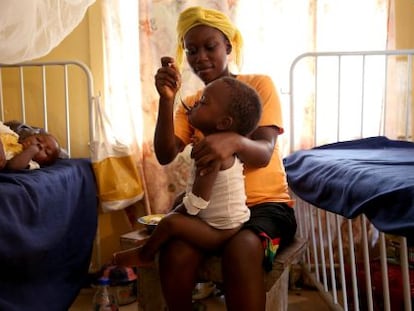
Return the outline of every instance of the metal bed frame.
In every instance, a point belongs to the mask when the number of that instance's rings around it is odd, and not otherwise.
[[[70,60],[64,60],[60,61],[30,62],[12,64],[0,64],[0,120],[5,121],[12,106],[20,104],[20,115],[14,118],[25,123],[32,117],[28,115],[28,111],[35,109],[41,111],[41,118],[37,120],[37,124],[28,124],[41,127],[48,131],[49,129],[49,121],[53,116],[51,99],[52,99],[53,87],[57,85],[62,88],[62,92],[58,92],[59,102],[63,101],[64,122],[57,127],[64,133],[64,142],[60,141],[70,157],[90,156],[90,142],[93,140],[95,128],[95,111],[94,106],[95,102],[93,77],[91,71],[87,65],[80,61]],[[73,127],[79,126],[78,116],[71,111],[71,106],[75,101],[73,92],[86,92],[80,96],[87,106],[85,110],[87,114],[86,138],[85,147],[87,154],[80,155],[72,152],[73,145],[80,142],[71,140],[71,134]],[[5,84],[8,80],[8,75],[16,75],[17,80],[13,86],[15,94],[13,98],[18,98],[19,102],[9,101],[5,98],[10,91]],[[95,239],[95,262],[91,264],[101,267],[101,254],[99,232],[98,230]],[[76,87],[74,80],[70,78],[72,74],[79,79],[85,79],[85,83],[81,82],[81,86],[86,90],[81,90]],[[36,87],[35,93],[31,93],[34,83],[40,83]],[[49,82],[50,77],[54,80],[52,86]],[[31,77],[31,73],[35,72],[36,77]],[[32,95],[36,97],[35,99],[27,97]]]
[[[381,77],[383,88],[378,91],[382,93],[380,102],[381,108],[380,122],[376,135],[387,135],[389,111],[387,104],[390,83],[404,83],[404,102],[400,103],[401,114],[406,116],[405,122],[396,136],[388,138],[413,141],[413,78],[414,66],[413,62],[414,50],[330,52],[307,53],[300,55],[293,61],[290,71],[290,152],[304,148],[300,143],[300,130],[296,128],[297,115],[304,107],[298,96],[303,91],[298,85],[305,80],[298,69],[298,65],[304,65],[311,74],[307,84],[311,100],[315,121],[311,129],[313,138],[306,148],[343,140],[344,134],[341,125],[350,121],[357,129],[357,138],[362,138],[367,136],[364,126],[364,120],[368,110],[367,106],[369,101],[365,86],[369,84],[366,64],[373,58],[379,60],[376,66],[376,75]],[[309,246],[301,262],[303,274],[317,289],[332,310],[374,310],[376,301],[373,296],[372,267],[370,263],[371,250],[369,233],[376,230],[363,214],[359,219],[350,219],[325,211],[302,200],[291,193],[297,202],[295,210],[298,222],[298,235],[309,240]],[[361,84],[355,91],[359,96],[358,110],[352,115],[352,119],[346,117],[343,121],[340,116],[341,106],[345,104],[342,95],[344,79],[342,74],[346,61],[350,58],[357,60],[361,66],[355,66],[352,74]],[[398,237],[402,283],[400,288],[403,292],[405,311],[411,311],[413,307],[411,294],[414,290],[410,285],[410,268],[413,269],[413,247],[407,247],[406,237]],[[391,310],[389,276],[388,271],[386,234],[377,230],[383,294],[383,310]],[[328,89],[333,93],[335,99],[331,102],[338,114],[329,113],[327,117],[335,122],[330,138],[321,139],[321,124],[325,121],[319,102],[322,97],[320,93]],[[371,273],[365,273],[365,286],[357,276],[357,254],[353,226],[356,222],[362,231],[362,249],[363,269]],[[330,77],[324,80],[330,84],[323,84],[319,74],[322,62],[329,60]],[[403,65],[397,76],[390,74],[398,63]],[[365,293],[366,304],[363,308],[360,300],[361,291]],[[341,230],[342,221],[346,224],[347,232]],[[349,247],[349,258],[345,257],[344,250]],[[346,260],[351,271],[346,271]]]
[[[26,124],[27,120],[27,112],[28,106],[27,104],[26,91],[28,83],[31,83],[26,80],[26,72],[35,68],[40,69],[41,89],[41,102],[35,104],[37,109],[42,109],[42,126],[47,132],[49,128],[48,116],[50,117],[48,102],[48,96],[50,91],[47,83],[48,71],[53,68],[61,68],[62,70],[58,78],[63,87],[64,106],[65,116],[65,125],[66,149],[71,156],[71,120],[77,116],[71,116],[70,109],[72,101],[70,91],[69,93],[70,83],[69,75],[71,71],[79,70],[84,73],[86,81],[86,90],[87,94],[89,130],[88,136],[90,141],[92,140],[94,128],[93,105],[94,101],[93,90],[94,87],[92,74],[89,68],[83,63],[79,61],[70,61],[59,61],[37,62],[32,62],[13,64],[0,64],[0,120],[5,121],[5,113],[8,109],[9,105],[15,105],[15,103],[5,103],[4,94],[7,93],[3,81],[4,70],[9,69],[15,71],[18,75],[18,90],[20,99],[21,113],[19,120]]]

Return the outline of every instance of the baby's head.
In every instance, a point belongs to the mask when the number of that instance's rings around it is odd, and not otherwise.
[[[60,151],[60,147],[58,142],[56,138],[52,135],[47,133],[41,133],[28,136],[20,141],[24,149],[28,148],[31,145],[37,145],[40,149],[38,153],[34,156],[33,160],[44,166],[53,164],[59,156]]]
[[[245,136],[255,130],[260,119],[262,110],[260,97],[254,89],[245,83],[230,77],[221,77],[208,84],[205,89],[201,98],[188,113],[190,123],[205,135],[221,131],[233,131]]]

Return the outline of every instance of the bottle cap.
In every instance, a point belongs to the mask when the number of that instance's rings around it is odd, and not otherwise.
[[[98,279],[98,285],[110,285],[110,281],[109,278],[103,277],[102,277]]]

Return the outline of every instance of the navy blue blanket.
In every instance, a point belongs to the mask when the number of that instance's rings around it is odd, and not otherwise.
[[[364,139],[335,143],[308,150],[298,151],[284,158],[284,162],[290,187],[295,194],[302,199],[320,208],[339,214],[348,218],[352,218],[363,213],[367,216],[377,229],[389,233],[406,236],[412,246],[414,238],[414,143],[390,140],[385,137],[372,137]]]
[[[95,181],[90,161],[86,159],[62,159],[52,166],[36,170],[0,173],[0,310],[68,310],[87,278],[97,224],[97,202]]]

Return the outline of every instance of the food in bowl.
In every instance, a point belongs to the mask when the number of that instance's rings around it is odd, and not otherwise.
[[[157,225],[160,221],[163,218],[160,216],[154,216],[156,217],[152,217],[148,222],[149,225]]]
[[[138,222],[145,225],[149,233],[153,233],[152,232],[158,224],[160,221],[165,215],[166,214],[155,214],[151,215],[148,215],[138,218]]]

